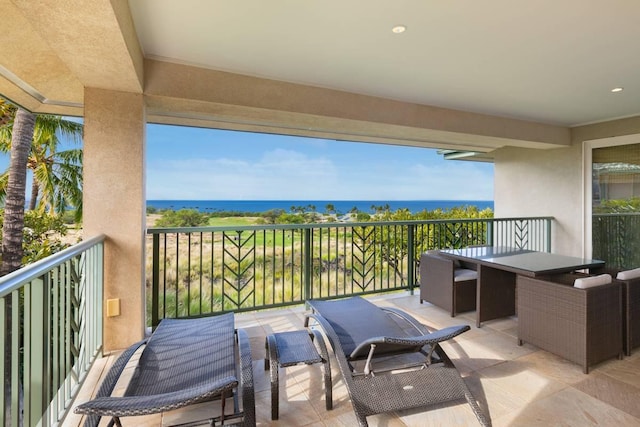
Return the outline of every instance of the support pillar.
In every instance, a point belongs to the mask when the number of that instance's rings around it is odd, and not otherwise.
[[[85,238],[104,233],[107,237],[105,244],[104,301],[115,299],[120,299],[120,311],[118,316],[107,317],[105,310],[104,333],[104,348],[106,352],[117,349],[122,349],[143,337],[145,324],[145,261],[144,253],[146,211],[145,196],[145,130],[146,124],[144,100],[142,94],[85,88],[85,100],[83,166],[84,170],[83,197],[83,232]]]

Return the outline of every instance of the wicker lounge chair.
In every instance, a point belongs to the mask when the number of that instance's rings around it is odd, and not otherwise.
[[[468,325],[447,328],[430,333],[426,327],[404,312],[396,309],[379,307],[359,297],[330,301],[313,300],[308,302],[312,310],[305,322],[307,327],[315,321],[320,326],[332,347],[340,370],[346,385],[360,426],[368,426],[366,416],[399,410],[419,408],[444,403],[460,403],[467,400],[482,426],[491,426],[490,420],[483,412],[451,361],[438,344],[470,329]]]
[[[623,352],[622,333],[622,295],[620,282],[616,281],[585,289],[581,289],[573,286],[576,278],[584,278],[585,275],[573,273],[534,278],[522,276],[517,276],[518,344],[529,343],[581,365],[586,375],[591,366],[613,357],[622,358]]]
[[[255,426],[255,407],[252,364],[248,335],[242,330],[235,331],[233,312],[225,315],[194,319],[163,319],[149,339],[135,344],[123,352],[111,368],[94,399],[76,407],[75,412],[88,415],[85,422],[85,427],[97,426],[102,416],[112,417],[110,425],[122,426],[119,418],[158,413],[213,399],[220,398],[221,415],[205,423],[212,425],[223,420],[225,425]],[[123,396],[111,396],[117,381],[131,358],[144,345],[133,375]],[[224,406],[226,397],[234,397],[233,412]],[[238,392],[242,397],[242,412],[239,407]],[[203,423],[194,422],[188,425],[198,425]],[[131,421],[131,425],[137,425],[136,421]]]

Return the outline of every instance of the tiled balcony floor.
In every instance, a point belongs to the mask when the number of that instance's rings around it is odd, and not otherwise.
[[[530,345],[518,346],[516,341],[517,319],[511,318],[487,322],[477,329],[473,312],[452,318],[444,311],[428,304],[419,304],[419,296],[397,293],[370,298],[375,304],[393,306],[406,310],[428,326],[436,328],[465,323],[472,329],[443,346],[496,426],[640,426],[640,350],[622,360],[612,359],[591,369],[590,374],[584,375],[580,367]],[[280,418],[277,422],[270,419],[270,404],[269,375],[263,367],[265,337],[268,333],[301,329],[305,312],[303,306],[293,308],[236,315],[236,327],[245,329],[251,338],[254,372],[257,421],[260,426],[352,426],[357,425],[348,396],[335,362],[333,363],[334,409],[326,412],[320,365],[294,367],[281,370]],[[453,406],[368,417],[370,426],[470,426],[479,425],[469,406],[465,403]],[[213,410],[212,402],[198,406],[153,416],[123,419],[124,426],[163,426],[200,418],[201,413]],[[112,360],[112,356],[101,359],[91,373],[78,401],[87,400]],[[82,425],[80,417],[72,414],[65,421],[64,426],[74,427]]]

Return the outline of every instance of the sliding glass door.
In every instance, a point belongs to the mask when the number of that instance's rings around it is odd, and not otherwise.
[[[591,238],[593,258],[605,260],[608,267],[626,269],[640,267],[640,142],[621,145],[603,146],[593,145],[591,153]]]

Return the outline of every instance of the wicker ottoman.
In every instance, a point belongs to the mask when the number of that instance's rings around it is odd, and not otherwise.
[[[301,364],[309,365],[319,363],[323,364],[326,401],[326,410],[332,409],[332,388],[331,369],[326,346],[322,336],[319,331],[301,330],[271,334],[266,337],[265,347],[266,351],[265,364],[265,370],[270,370],[272,420],[277,420],[279,416],[279,367],[283,368]],[[314,344],[314,339],[320,350],[320,354]]]

